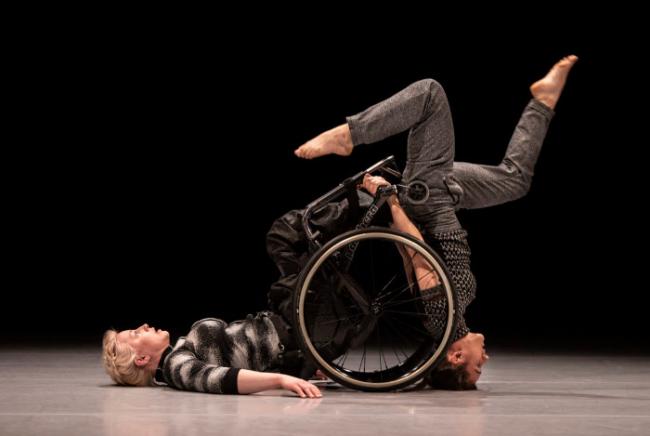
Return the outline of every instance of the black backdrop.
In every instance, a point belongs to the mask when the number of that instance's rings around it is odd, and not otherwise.
[[[574,52],[580,57],[557,108],[528,198],[492,209],[462,212],[459,218],[469,232],[479,295],[466,314],[471,330],[486,332],[488,342],[525,344],[646,348],[644,297],[647,286],[638,280],[644,256],[640,159],[648,139],[637,136],[643,112],[633,109],[643,82],[632,48],[636,40],[613,39],[577,32],[577,36],[523,40],[522,35],[471,38],[468,42],[442,40],[435,43],[421,37],[373,41],[360,35],[347,41],[325,44],[285,37],[260,37],[241,41],[162,38],[149,35],[125,39],[100,38],[87,43],[71,36],[73,47],[56,53],[44,48],[48,74],[30,77],[28,114],[38,121],[25,133],[43,139],[44,147],[27,147],[15,191],[16,245],[7,264],[13,278],[6,283],[2,338],[4,342],[37,340],[97,340],[107,327],[127,328],[145,321],[183,334],[194,320],[210,315],[232,320],[265,308],[265,294],[276,273],[265,251],[265,234],[273,220],[289,209],[301,207],[343,178],[392,153],[403,163],[405,136],[358,148],[350,158],[328,157],[313,161],[299,161],[291,151],[304,141],[414,81],[432,76],[446,88],[454,116],[458,160],[498,164],[520,113],[529,98],[528,87],[560,57]]]

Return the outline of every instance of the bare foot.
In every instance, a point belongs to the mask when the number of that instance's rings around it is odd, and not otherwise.
[[[347,156],[351,154],[353,149],[353,144],[348,124],[343,124],[334,128],[324,132],[302,145],[294,151],[295,156],[306,159],[311,159],[330,154],[335,154],[343,156]]]
[[[570,55],[557,62],[551,69],[546,76],[531,85],[530,90],[534,98],[552,109],[554,109],[561,94],[567,78],[568,74],[572,67],[578,59],[576,55]]]

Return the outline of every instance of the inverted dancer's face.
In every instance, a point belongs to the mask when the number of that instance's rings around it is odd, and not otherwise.
[[[465,357],[467,365],[466,369],[468,373],[469,381],[473,383],[477,382],[482,372],[482,368],[489,359],[489,357],[486,352],[485,345],[485,336],[479,333],[469,333],[466,339],[467,340],[465,348]]]

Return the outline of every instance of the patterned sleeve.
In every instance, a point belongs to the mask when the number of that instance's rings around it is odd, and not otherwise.
[[[164,365],[164,377],[169,385],[178,389],[219,394],[238,394],[237,383],[237,377],[240,369],[209,364],[203,361],[197,357],[191,346],[182,346],[171,352],[167,358]]]

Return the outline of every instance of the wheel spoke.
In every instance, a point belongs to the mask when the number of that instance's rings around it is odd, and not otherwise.
[[[400,310],[396,310],[390,309],[392,310],[384,310],[385,313],[391,313],[407,315],[426,316],[426,314],[421,312],[406,311]]]
[[[408,337],[404,336],[403,334],[399,332],[399,329],[395,328],[388,320],[386,317],[382,317],[381,319],[386,325],[390,327],[390,329],[396,333],[400,338],[405,340],[405,342],[409,342],[410,341]],[[409,356],[404,351],[401,347],[399,349],[407,360]],[[399,360],[401,365],[401,362],[398,356],[398,362]]]
[[[393,295],[391,297],[390,293],[388,293],[383,297],[389,297],[389,299],[383,303],[385,304],[394,301],[395,299],[396,298],[407,290],[412,289],[413,285],[409,284],[408,285],[397,292]],[[426,278],[429,275],[434,273],[436,272],[432,270],[423,276],[418,279],[419,280]]]
[[[430,337],[430,333],[427,331],[418,329],[415,325],[414,327],[411,323],[404,322],[398,318],[394,318],[395,320],[396,321],[414,331],[426,337]]]
[[[352,319],[363,314],[355,314],[357,315],[353,315],[343,318],[339,318],[335,319],[325,322],[319,322],[318,325],[327,325],[332,323],[344,321]]]

